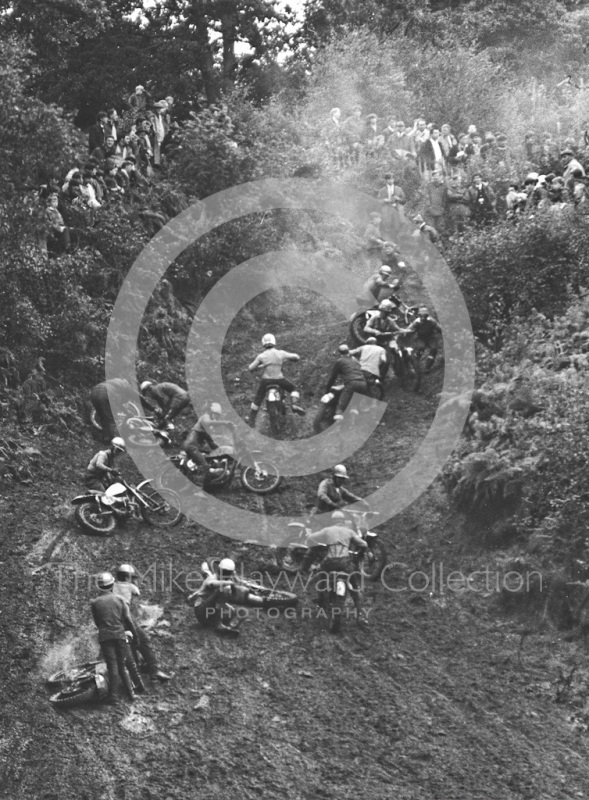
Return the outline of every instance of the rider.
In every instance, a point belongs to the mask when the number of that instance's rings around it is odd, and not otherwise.
[[[206,627],[213,627],[219,634],[234,636],[238,636],[240,631],[225,624],[222,619],[228,619],[227,612],[230,609],[224,608],[228,603],[233,603],[263,606],[263,598],[253,595],[243,587],[237,585],[235,572],[236,568],[233,559],[225,558],[219,562],[217,569],[218,574],[208,573],[200,588],[190,596],[189,600],[194,597],[198,598],[195,604],[195,615],[200,624]]]
[[[137,585],[132,581],[136,571],[131,564],[122,564],[116,572],[116,578],[113,589],[113,594],[125,600],[131,611],[133,604],[133,599],[140,596],[140,591]],[[157,658],[149,643],[149,639],[144,629],[140,625],[135,624],[136,635],[134,639],[134,645],[143,658],[148,669],[152,680],[157,679],[162,682],[170,680],[170,676],[160,670],[157,664]]]
[[[427,354],[424,366],[424,371],[429,371],[433,366],[438,350],[438,344],[437,335],[441,333],[441,327],[437,321],[430,316],[427,306],[418,308],[418,316],[409,326],[404,332],[416,334],[414,347],[420,357],[423,353]]]
[[[370,396],[368,384],[358,361],[351,356],[349,348],[346,344],[341,344],[338,349],[339,356],[332,368],[327,381],[325,392],[329,392],[333,386],[339,383],[344,383],[344,388],[339,397],[334,420],[339,421],[343,419],[343,415],[352,398],[354,392],[364,395]]]
[[[136,639],[137,632],[133,621],[130,615],[128,604],[120,597],[113,594],[113,589],[115,581],[111,573],[101,573],[97,581],[100,595],[91,601],[91,612],[98,631],[98,641],[108,672],[109,691],[105,702],[113,705],[117,703],[117,694],[119,678],[124,679],[130,700],[134,700],[136,694],[132,691],[126,665],[132,658],[127,639],[127,631]]]
[[[301,567],[301,571],[307,571],[314,561],[321,557],[319,568],[324,574],[343,573],[349,576],[350,594],[359,615],[361,608],[361,598],[359,580],[360,575],[351,557],[350,546],[362,549],[366,548],[366,542],[352,530],[352,522],[341,510],[335,510],[331,516],[331,524],[314,533],[308,535],[306,543],[309,549],[303,560]],[[320,606],[324,605],[326,592],[336,587],[326,586],[322,589],[317,588],[317,601]]]
[[[399,326],[395,318],[390,315],[394,309],[394,304],[389,300],[385,300],[380,303],[378,308],[379,313],[367,321],[364,331],[370,337],[374,337],[379,345],[386,347],[397,333],[404,332]]]
[[[190,459],[200,466],[206,466],[206,459],[200,450],[205,447],[213,450],[217,447],[211,435],[211,429],[214,428],[214,423],[221,421],[222,409],[219,403],[213,402],[210,406],[208,411],[204,413],[190,431],[183,444],[183,448]],[[231,423],[222,423],[224,424],[231,425]]]
[[[126,448],[125,441],[119,436],[112,438],[109,449],[98,451],[92,458],[87,467],[84,482],[86,487],[90,489],[102,492],[110,485],[110,476],[114,477],[119,473],[114,467],[115,456],[120,452],[125,452]]]
[[[141,383],[140,388],[141,397],[148,409],[161,415],[161,424],[169,423],[190,405],[190,397],[187,391],[176,384],[170,382],[166,382],[155,384],[151,381],[146,380]]]
[[[381,346],[377,344],[377,340],[374,336],[370,336],[362,346],[350,351],[351,356],[359,356],[359,363],[365,378],[368,385],[372,385],[377,381],[381,381],[385,379],[388,366],[388,362],[386,350]]]
[[[389,298],[395,291],[399,287],[400,283],[398,279],[391,280],[391,276],[392,272],[391,267],[385,264],[381,266],[377,273],[371,276],[364,285],[364,291],[369,297],[374,298],[378,302]]]
[[[305,411],[298,403],[300,396],[293,383],[283,376],[282,367],[284,361],[300,361],[300,355],[277,349],[275,335],[267,333],[262,337],[263,350],[248,367],[250,373],[258,369],[263,369],[262,376],[254,400],[251,405],[249,421],[253,426],[260,407],[264,399],[266,389],[270,386],[278,386],[291,393],[291,407],[294,412],[301,415],[305,415]]]
[[[344,506],[350,503],[361,502],[366,505],[368,505],[363,499],[357,496],[343,486],[344,481],[350,480],[346,468],[342,463],[334,466],[331,477],[323,479],[318,486],[317,495],[316,514],[319,514],[339,509]]]
[[[131,398],[132,394],[132,388],[130,384],[126,379],[117,378],[107,380],[96,385],[90,392],[90,401],[95,410],[97,421],[107,435],[111,438],[117,435],[117,429],[113,414],[111,407],[111,399],[116,403],[122,403]]]

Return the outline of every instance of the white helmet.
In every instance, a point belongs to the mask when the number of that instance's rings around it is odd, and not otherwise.
[[[379,305],[378,308],[381,311],[389,311],[393,310],[394,306],[392,302],[389,300],[384,299]]]
[[[276,340],[274,335],[269,333],[263,336],[262,340],[262,344],[264,347],[275,346],[276,344]]]
[[[114,437],[111,441],[111,447],[116,450],[124,452],[126,449],[126,445],[124,439],[120,437]]]
[[[110,572],[104,572],[98,576],[97,582],[99,589],[105,589],[109,588],[114,585],[115,580],[113,576]]]
[[[216,402],[215,402],[210,405],[210,411],[213,413],[220,414],[222,413],[222,409],[220,404]]]
[[[388,265],[384,265],[380,267],[379,272],[380,274],[387,275],[392,275],[392,271],[391,269]]]
[[[154,382],[147,380],[145,381],[143,381],[140,386],[140,392],[144,392],[146,388],[154,384],[152,383]]]
[[[346,467],[342,464],[334,465],[333,472],[333,476],[342,478],[347,480],[349,476],[348,475]]]
[[[377,344],[377,340],[376,337],[372,336],[371,336],[366,339],[366,344]]]
[[[129,564],[121,564],[117,570],[117,575],[122,574],[130,576],[132,578],[135,574],[135,570],[133,566]]]
[[[334,520],[341,519],[345,519],[346,517],[344,513],[340,510],[335,510],[331,515],[331,519]]]
[[[231,574],[235,572],[236,567],[235,563],[232,559],[228,558],[223,558],[219,563],[218,568],[220,574],[231,573]]]

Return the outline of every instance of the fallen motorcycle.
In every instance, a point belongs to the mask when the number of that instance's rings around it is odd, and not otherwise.
[[[197,485],[201,479],[203,490],[210,492],[214,492],[230,485],[238,469],[241,483],[246,490],[261,495],[266,495],[277,489],[282,481],[277,469],[271,462],[255,458],[262,451],[256,450],[250,451],[243,445],[235,445],[232,435],[227,441],[232,443],[219,445],[212,453],[203,454],[207,463],[206,473],[183,451],[169,459],[170,463],[165,466],[157,481],[162,488],[174,488],[177,484],[175,477],[179,471]]]
[[[125,404],[126,412],[117,415],[116,427],[120,435],[129,443],[142,447],[153,446],[158,443],[165,448],[171,444],[170,432],[174,429],[173,423],[163,423],[159,416],[150,416],[143,414],[142,410],[130,400]],[[93,427],[108,436],[108,433],[100,423],[95,408],[90,411],[90,420]]]
[[[220,619],[230,628],[238,628],[243,618],[238,614],[237,607],[255,606],[267,610],[271,608],[281,609],[294,608],[298,606],[298,598],[296,594],[265,586],[261,583],[236,576],[232,581],[232,585],[224,590],[217,601]],[[205,578],[215,574],[215,569],[221,559],[208,559],[201,566],[201,570]],[[195,599],[194,605],[195,613],[202,600],[197,590],[187,598],[189,602]],[[262,598],[262,604],[250,602],[254,598]]]
[[[55,692],[49,699],[54,706],[61,709],[71,708],[102,700],[107,697],[109,689],[108,673],[106,663],[102,661],[96,661],[77,665],[68,670],[55,673],[46,680],[47,687]],[[135,691],[144,689],[136,664],[133,659],[127,659],[127,671],[122,677],[123,685],[129,697]]]
[[[134,487],[121,478],[108,487],[104,492],[92,491],[73,499],[76,520],[83,529],[95,534],[108,535],[112,534],[118,524],[122,524],[130,519],[143,520],[149,524],[159,528],[173,527],[181,521],[182,515],[180,499],[176,493],[168,489],[155,489],[149,485],[151,481],[147,479]]]
[[[352,557],[361,572],[370,580],[374,581],[378,580],[387,562],[387,553],[378,533],[368,529],[368,517],[377,516],[379,512],[369,511],[356,511],[346,507],[345,513],[350,514],[354,521],[354,531],[363,538],[367,545],[365,549],[352,552]],[[278,567],[288,573],[294,573],[299,571],[305,555],[308,551],[307,537],[313,532],[309,517],[304,523],[296,522],[288,523],[288,527],[291,531],[286,541],[276,550],[276,559]]]

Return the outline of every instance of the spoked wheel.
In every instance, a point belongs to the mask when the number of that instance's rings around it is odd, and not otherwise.
[[[273,590],[263,597],[263,609],[276,608],[295,608],[298,604],[298,598],[296,594],[278,590]]]
[[[281,481],[281,477],[276,468],[269,462],[259,461],[253,466],[246,466],[241,472],[240,478],[243,486],[250,491],[262,495],[267,494],[277,489]]]
[[[387,562],[387,554],[384,546],[378,539],[371,544],[366,549],[361,565],[361,571],[368,579],[374,581],[378,580]]]
[[[169,489],[157,489],[150,487],[141,490],[141,494],[147,502],[147,507],[142,506],[141,511],[143,517],[147,523],[159,528],[168,528],[179,524],[183,516],[180,498],[176,493]]]
[[[75,683],[51,696],[48,700],[56,707],[64,709],[80,706],[95,700],[98,698],[98,691],[93,677],[89,682],[85,681],[77,684]]]
[[[359,312],[350,323],[350,335],[357,344],[362,345],[366,343],[367,335],[364,330],[367,323],[366,318],[366,312]]]
[[[112,534],[116,527],[116,519],[111,511],[102,511],[99,505],[94,501],[75,506],[75,518],[81,528],[89,532],[105,536]]]
[[[276,562],[281,570],[290,574],[294,574],[298,572],[302,563],[306,549],[304,550],[295,546],[278,548],[276,554]]]

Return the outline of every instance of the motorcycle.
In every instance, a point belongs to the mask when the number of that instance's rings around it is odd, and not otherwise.
[[[246,490],[261,495],[266,495],[278,488],[282,480],[276,468],[272,463],[254,458],[262,451],[256,450],[250,451],[242,444],[236,446],[232,432],[224,436],[216,430],[215,435],[215,444],[225,439],[226,443],[220,445],[211,453],[203,454],[207,462],[207,470],[202,479],[202,488],[206,491],[213,492],[230,485],[238,468],[241,483]],[[199,474],[198,465],[183,451],[169,459],[170,463],[165,467],[158,479],[158,485],[164,488],[173,488],[175,484],[174,478],[178,470],[196,484]]]
[[[287,393],[283,388],[278,385],[269,385],[266,389],[263,405],[267,414],[271,433],[275,435],[282,433],[286,420],[287,410],[288,406],[287,401]]]
[[[352,339],[359,345],[365,344],[370,335],[365,332],[366,325],[380,313],[378,307],[378,303],[370,308],[358,311],[354,313],[350,319],[349,327]],[[418,306],[407,306],[399,300],[399,304],[392,313],[392,317],[394,318],[398,325],[406,327],[412,323],[417,315]]]
[[[106,535],[112,534],[118,524],[122,524],[130,519],[142,519],[149,524],[159,528],[173,527],[181,521],[180,499],[176,493],[168,489],[155,489],[149,486],[151,480],[146,480],[134,487],[123,479],[119,479],[102,492],[93,490],[72,500],[75,510],[75,518],[81,528],[95,534]]]
[[[220,616],[223,623],[231,628],[238,628],[244,618],[237,613],[237,606],[246,607],[250,605],[261,606],[250,602],[250,597],[262,598],[263,602],[261,607],[265,610],[272,608],[282,609],[295,608],[298,604],[298,598],[296,594],[268,587],[256,581],[252,581],[236,575],[232,582],[232,585],[217,603],[220,610]],[[216,574],[216,569],[221,559],[217,558],[203,562],[200,569],[205,578]],[[201,597],[197,590],[186,599],[191,602],[196,597],[194,605],[195,613],[201,602]]]
[[[416,355],[414,348],[405,344],[403,334],[391,339],[388,348],[390,362],[394,373],[400,380],[404,386],[408,378],[412,383],[411,387],[413,391],[417,391],[420,383],[420,377],[419,360]]]
[[[129,443],[139,446],[154,446],[154,437],[157,443],[167,448],[171,443],[170,431],[174,429],[173,423],[163,423],[159,416],[146,416],[134,402],[130,401],[125,404],[128,413],[121,413],[117,415],[116,427],[122,437]],[[93,427],[102,433],[106,433],[98,420],[96,411],[93,407],[90,413],[90,420]]]
[[[109,690],[108,671],[105,661],[95,661],[77,665],[68,670],[55,673],[46,680],[47,687],[55,692],[48,700],[57,708],[64,709],[76,707],[92,702],[97,702],[107,697]],[[143,691],[143,683],[140,677],[137,666],[134,660],[130,658],[126,661],[127,670],[122,677],[123,685],[129,697],[136,691]]]
[[[368,519],[372,516],[378,516],[379,512],[369,511],[357,511],[347,508],[344,513],[351,515],[354,521],[354,530],[367,544],[366,548],[352,552],[352,558],[360,570],[369,580],[378,581],[387,563],[388,555],[378,533],[368,529]],[[287,527],[291,529],[291,533],[282,546],[277,549],[276,556],[276,561],[279,568],[291,574],[299,571],[305,555],[308,551],[307,538],[312,532],[311,518],[307,518],[304,523],[294,522],[288,523]]]
[[[323,607],[329,620],[329,629],[331,633],[339,633],[341,629],[342,619],[350,615],[346,606],[352,602],[354,607],[352,614],[358,619],[361,612],[361,607],[360,598],[354,594],[349,575],[344,572],[331,572],[328,576],[328,587],[324,592],[325,599]]]

